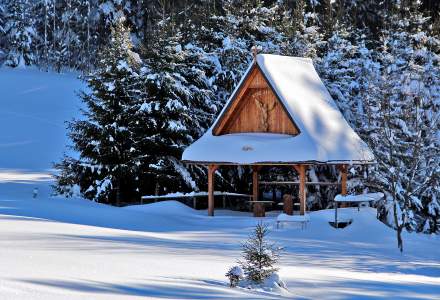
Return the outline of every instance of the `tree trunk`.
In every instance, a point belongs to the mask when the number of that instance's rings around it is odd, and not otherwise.
[[[397,213],[397,206],[398,204],[397,199],[394,199],[394,219],[396,226],[396,230],[398,246],[400,252],[403,252],[403,240],[401,235],[402,233],[403,227],[403,223],[401,226],[399,223],[399,219]]]

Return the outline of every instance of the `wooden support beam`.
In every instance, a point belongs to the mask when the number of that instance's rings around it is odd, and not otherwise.
[[[340,172],[341,180],[341,195],[346,195],[347,193],[347,165],[339,165],[338,168]],[[347,207],[347,203],[341,203],[341,207],[343,208]],[[336,204],[337,206],[337,203]]]
[[[214,174],[217,169],[218,169],[218,165],[209,165],[208,168],[208,215],[210,216],[214,216]]]
[[[292,195],[288,194],[284,194],[286,195],[283,195],[283,212],[288,215],[293,215],[293,200]]]
[[[258,201],[259,195],[259,173],[260,167],[258,166],[253,166],[252,169],[253,170],[252,177],[253,180],[252,185],[253,191],[252,193],[253,197],[253,201]],[[264,208],[262,203],[254,203],[253,206],[254,217],[264,217],[265,213]]]
[[[300,209],[300,215],[305,215],[306,209],[306,192],[305,188],[306,178],[306,165],[295,165],[294,167],[297,171],[299,174],[300,183],[299,186],[299,191]]]
[[[298,185],[301,183],[298,181],[259,181],[259,184],[262,185]],[[327,186],[339,186],[340,184],[340,182],[307,182],[304,184],[308,185]]]
[[[342,165],[339,167],[341,178],[341,195],[346,195],[347,193],[347,165]]]

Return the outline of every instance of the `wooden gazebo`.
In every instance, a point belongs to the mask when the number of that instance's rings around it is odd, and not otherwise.
[[[254,58],[234,92],[210,129],[198,140],[187,148],[182,155],[184,162],[208,166],[208,215],[214,216],[214,173],[219,167],[227,165],[244,165],[251,166],[253,170],[253,187],[254,215],[262,216],[262,203],[258,202],[259,171],[261,166],[291,166],[299,173],[299,188],[300,214],[306,214],[306,184],[320,184],[306,182],[306,171],[309,166],[319,164],[334,165],[338,167],[341,173],[342,194],[346,194],[347,166],[355,164],[369,164],[374,162],[374,156],[368,147],[347,123],[316,72],[311,59],[254,53]]]

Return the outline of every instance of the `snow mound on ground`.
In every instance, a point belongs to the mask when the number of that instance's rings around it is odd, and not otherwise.
[[[286,283],[282,280],[278,273],[274,273],[268,278],[264,281],[264,286],[272,291],[276,291],[281,293],[282,294],[287,291],[287,287]]]
[[[288,289],[286,284],[281,278],[278,273],[273,273],[272,275],[267,278],[260,284],[256,284],[252,283],[247,280],[245,280],[241,281],[239,285],[240,287],[256,291],[262,291],[277,294],[283,296],[287,296],[291,295]]]
[[[168,201],[163,201],[155,203],[140,205],[133,205],[124,207],[123,209],[141,212],[152,214],[158,214],[165,215],[163,214],[178,215],[199,214],[198,211],[182,203],[175,200],[166,200]]]

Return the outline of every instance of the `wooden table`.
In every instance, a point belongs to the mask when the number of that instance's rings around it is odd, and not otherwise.
[[[336,195],[334,200],[335,208],[335,220],[334,222],[337,229],[338,227],[338,203],[358,203],[358,212],[360,209],[360,204],[363,202],[368,202],[368,204],[371,200],[373,202],[381,200],[384,196],[384,194],[380,192],[376,192],[378,193],[369,193],[354,195]]]
[[[252,204],[253,204],[253,209],[254,217],[265,217],[265,208],[264,204],[271,204],[275,202],[273,201],[247,201]]]

